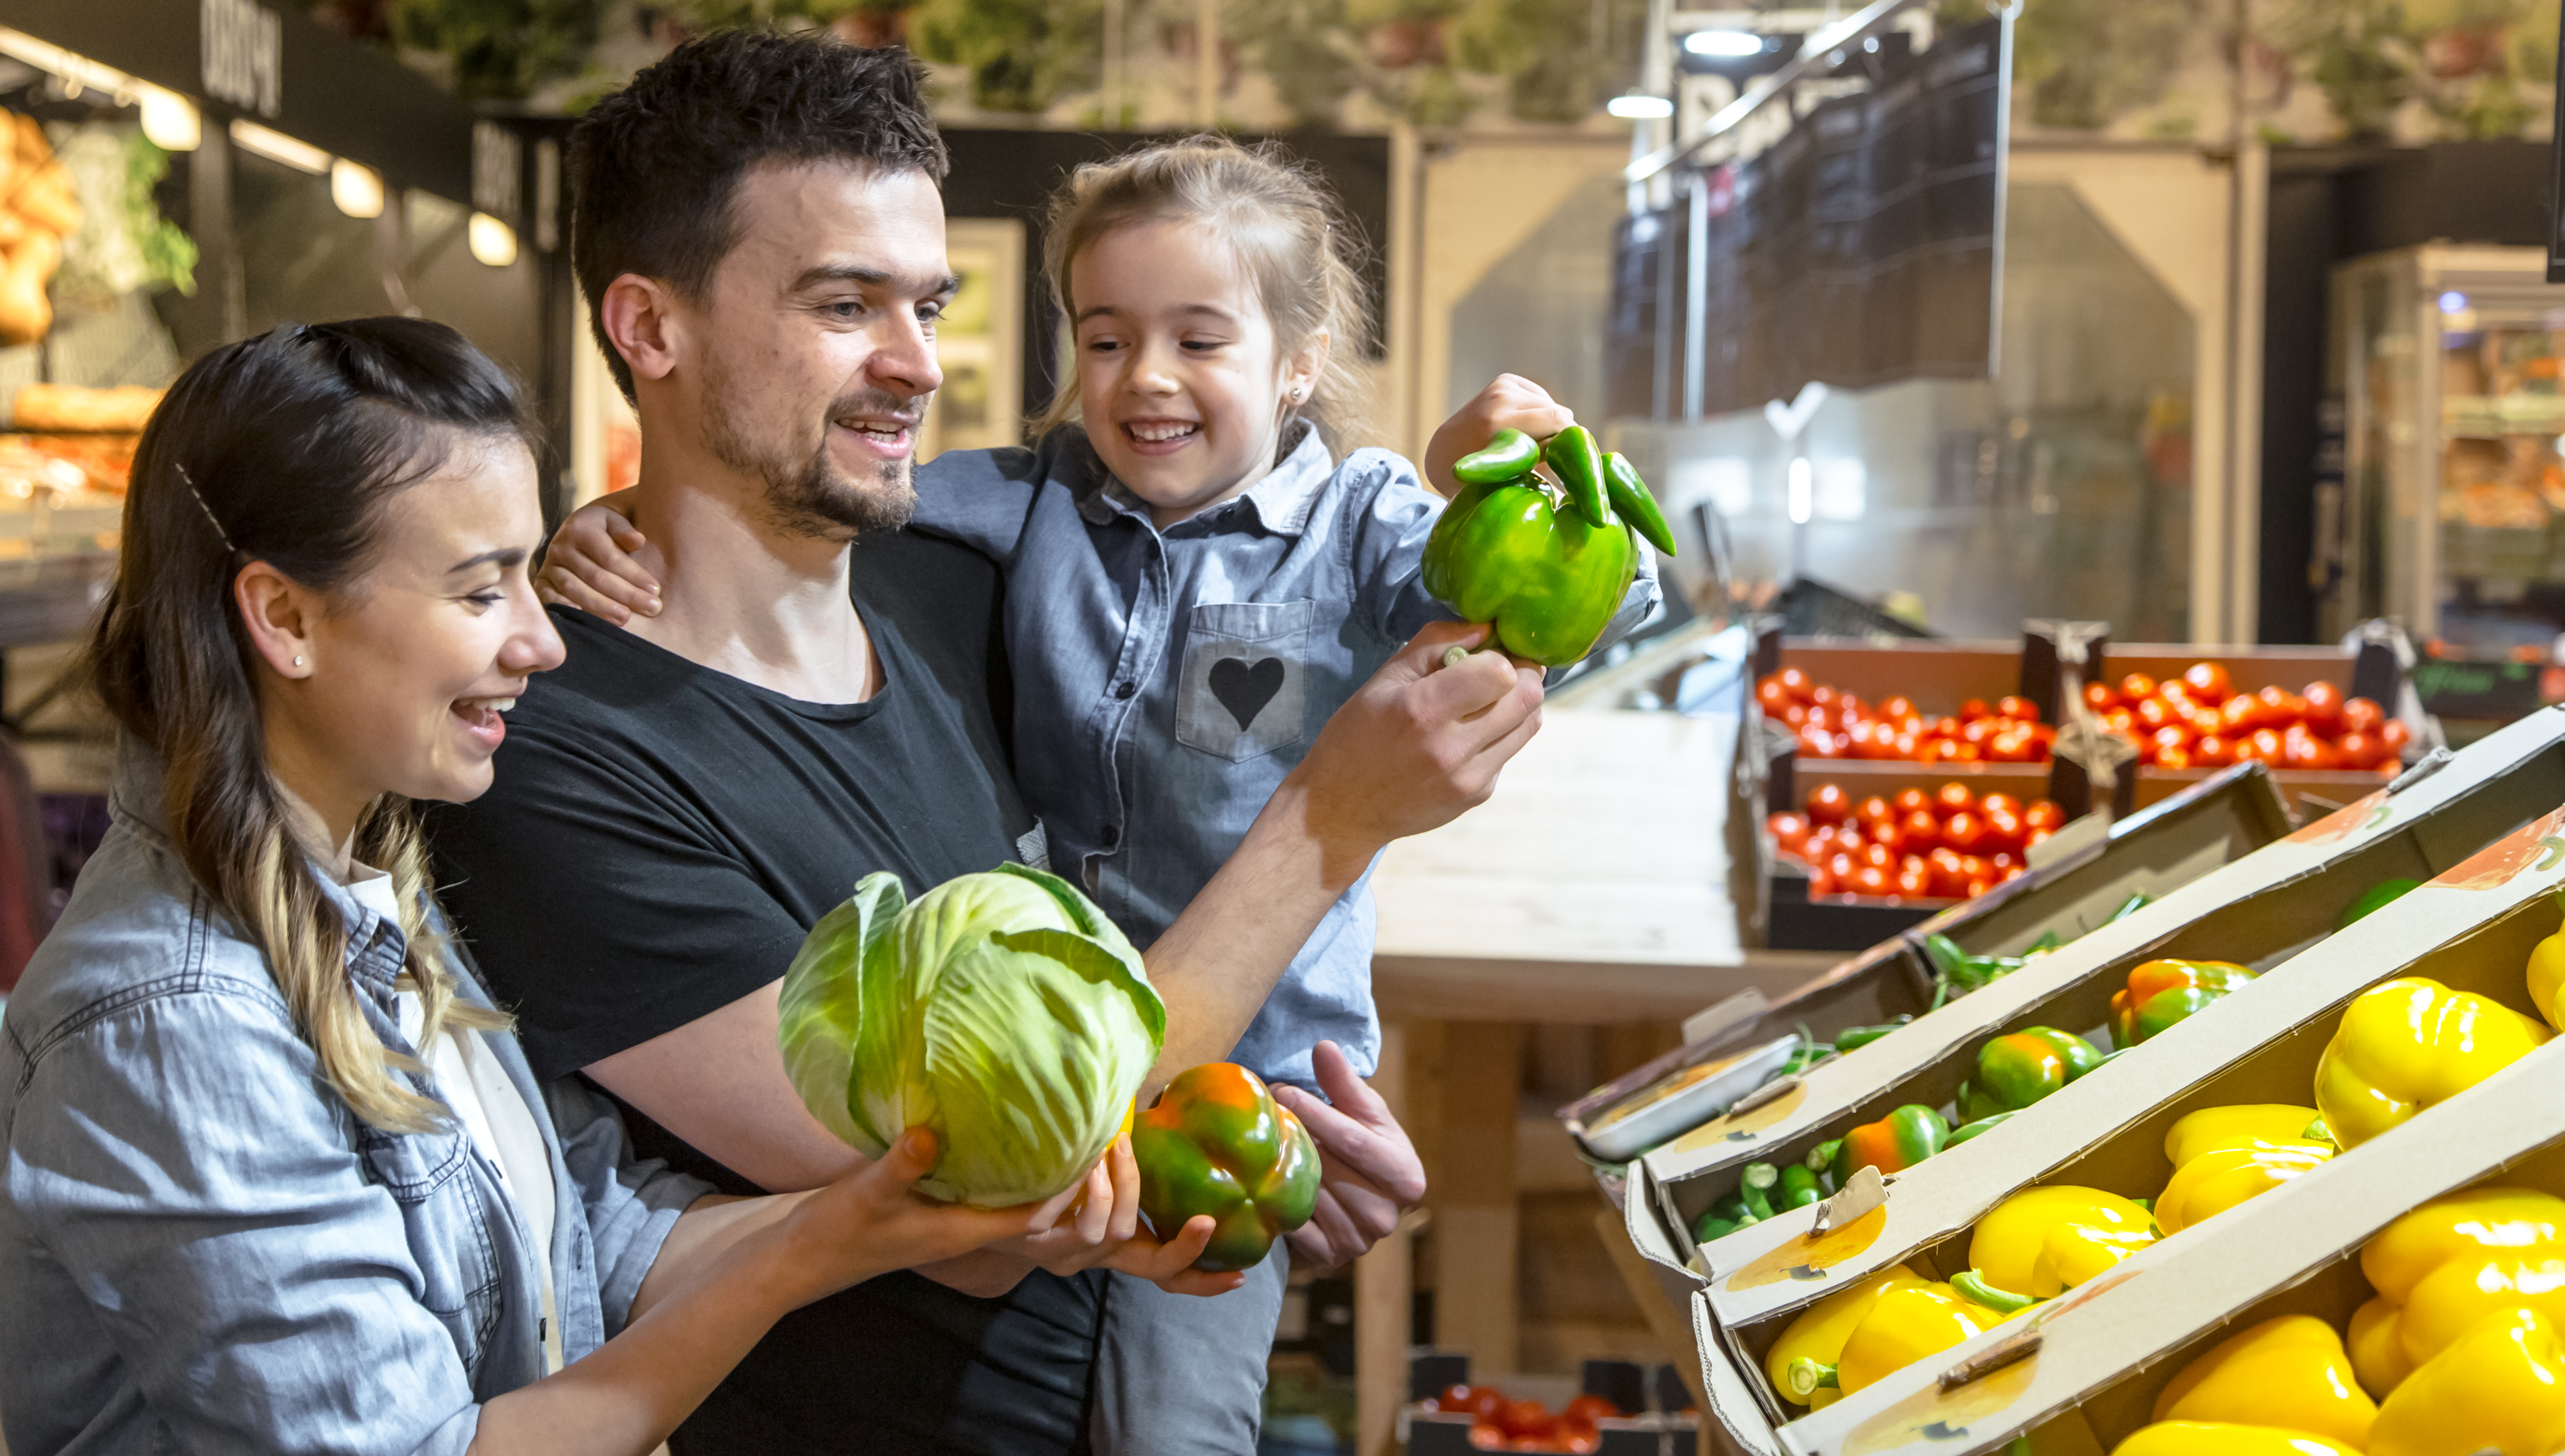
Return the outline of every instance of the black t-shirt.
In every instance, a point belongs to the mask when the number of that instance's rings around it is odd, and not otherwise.
[[[853,551],[853,594],[886,676],[883,691],[859,705],[804,703],[699,665],[581,611],[553,610],[569,650],[564,667],[536,676],[512,714],[493,789],[473,805],[438,809],[429,819],[443,899],[503,1004],[512,1008],[537,1077],[560,1077],[700,1018],[783,976],[807,931],[871,870],[895,870],[911,898],[952,877],[1013,859],[1035,823],[1015,789],[1001,732],[1006,686],[996,568],[970,549],[903,531],[864,538]],[[679,1432],[679,1451],[1044,1452],[1080,1448],[1102,1280],[1032,1275],[1004,1300],[974,1300],[905,1271],[876,1279],[787,1317]],[[759,1191],[627,1106],[636,1146],[738,1192]]]

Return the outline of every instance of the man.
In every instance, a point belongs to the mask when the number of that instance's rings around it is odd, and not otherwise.
[[[964,548],[901,530],[913,498],[910,453],[922,403],[937,385],[931,320],[952,292],[937,185],[945,160],[906,58],[808,38],[731,32],[686,46],[591,112],[572,140],[575,263],[613,370],[637,407],[645,450],[634,512],[663,606],[625,628],[557,610],[571,657],[528,690],[496,790],[437,826],[447,900],[519,1023],[539,1076],[583,1072],[627,1104],[637,1140],[738,1191],[814,1187],[856,1159],[800,1104],[776,1054],[777,984],[806,930],[869,870],[895,870],[912,893],[1010,857],[1041,858],[1040,831],[1016,795],[993,702],[1007,694],[993,566]],[[880,1278],[788,1319],[679,1434],[679,1450],[1067,1451],[1081,1448],[1103,1266],[1194,1293],[1220,1284],[1187,1268],[1193,1251],[1132,1233],[1127,1187],[1090,1224],[939,1268]],[[1311,927],[1388,840],[1443,823],[1479,799],[1537,722],[1538,676],[1490,652],[1432,671],[1443,651],[1479,629],[1431,627],[1327,725],[1219,876],[1146,955],[1170,1014],[1167,1048],[1154,1078],[1227,1055]],[[1383,1234],[1423,1183],[1406,1136],[1341,1065],[1311,1120],[1327,1162],[1327,1189],[1302,1257],[1337,1264]]]

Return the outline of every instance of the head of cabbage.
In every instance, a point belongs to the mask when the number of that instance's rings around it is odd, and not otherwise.
[[[908,905],[896,874],[874,872],[812,930],[788,972],[781,991],[781,1046],[788,1074],[820,1123],[875,1158],[908,1126],[925,1125],[938,1135],[938,1162],[917,1189],[936,1198],[995,1208],[1048,1199],[1080,1178],[1118,1135],[1165,1036],[1165,1011],[1128,939],[1072,885],[1049,873],[1009,862],[990,872],[957,876]]]

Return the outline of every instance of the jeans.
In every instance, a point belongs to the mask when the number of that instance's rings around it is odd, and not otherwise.
[[[1236,1290],[1214,1298],[1172,1295],[1145,1280],[1111,1273],[1102,1315],[1090,1430],[1097,1456],[1256,1456],[1270,1353],[1287,1281],[1288,1245],[1278,1239],[1272,1254]]]

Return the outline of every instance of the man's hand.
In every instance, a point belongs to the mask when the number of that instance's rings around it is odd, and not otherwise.
[[[1427,481],[1447,498],[1458,494],[1461,487],[1451,466],[1463,456],[1485,447],[1499,429],[1515,428],[1541,440],[1576,422],[1571,411],[1556,402],[1541,386],[1511,372],[1500,376],[1437,428],[1425,452],[1423,467]]]
[[[1303,796],[1306,826],[1324,849],[1323,872],[1337,888],[1350,884],[1382,847],[1394,840],[1439,828],[1487,799],[1502,768],[1538,729],[1543,674],[1500,651],[1475,651],[1444,667],[1447,650],[1480,646],[1492,633],[1485,624],[1435,623],[1424,628],[1323,725],[1307,755],[1285,780],[1284,792]]]
[[[1306,1126],[1322,1153],[1322,1185],[1315,1212],[1308,1224],[1287,1236],[1297,1260],[1323,1272],[1350,1262],[1394,1231],[1404,1210],[1422,1201],[1426,1188],[1424,1170],[1412,1143],[1383,1100],[1353,1074],[1350,1064],[1335,1043],[1321,1041],[1313,1053],[1314,1071],[1327,1102],[1295,1087],[1277,1086],[1273,1092]]]

